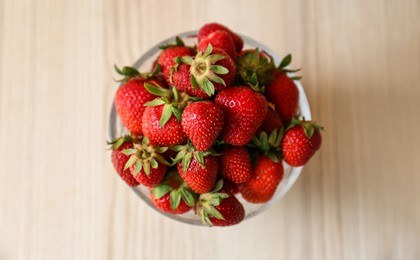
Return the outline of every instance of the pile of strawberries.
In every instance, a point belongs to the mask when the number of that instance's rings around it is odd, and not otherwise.
[[[249,203],[265,203],[272,198],[283,176],[283,160],[291,166],[303,166],[321,146],[320,126],[311,121],[300,120],[298,106],[299,92],[294,82],[297,78],[289,78],[288,73],[298,71],[288,69],[292,55],[288,55],[276,66],[271,57],[258,49],[243,50],[243,39],[222,24],[210,23],[203,26],[198,33],[196,46],[186,46],[178,36],[172,45],[161,46],[162,50],[149,73],[141,73],[132,67],[114,68],[123,78],[114,100],[118,115],[130,135],[122,136],[109,143],[112,149],[112,162],[117,172],[129,186],[143,185],[150,188],[150,195],[155,207],[170,214],[181,214],[193,210],[208,225],[225,226],[237,224],[244,219],[245,209],[236,196],[240,195]]]

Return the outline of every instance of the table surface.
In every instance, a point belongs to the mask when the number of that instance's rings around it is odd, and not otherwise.
[[[384,259],[397,260],[420,259],[420,130],[419,114],[420,110],[420,2],[416,0],[396,1],[375,0],[335,1],[264,1],[257,5],[252,1],[137,1],[87,0],[61,1],[1,0],[0,5],[0,234],[0,259],[299,259]],[[293,67],[302,67],[303,83],[312,109],[313,117],[325,127],[323,148],[307,165],[296,183],[284,198],[263,214],[230,228],[207,228],[191,226],[173,221],[148,208],[114,173],[105,144],[109,111],[116,88],[113,64],[132,64],[142,53],[161,40],[177,33],[195,29],[209,21],[218,21],[238,32],[259,40],[281,55],[294,53]]]

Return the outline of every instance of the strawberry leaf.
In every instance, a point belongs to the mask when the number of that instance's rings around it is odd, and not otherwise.
[[[281,62],[279,66],[279,69],[282,69],[288,66],[288,64],[289,66],[292,60],[292,56],[293,55],[289,54],[285,56]]]
[[[170,194],[170,202],[172,210],[176,210],[178,207],[181,201],[181,194],[179,190],[172,190]]]
[[[182,198],[186,204],[190,207],[194,207],[195,201],[193,196],[189,190],[184,188],[181,188],[183,189],[179,189],[181,190],[181,194]]]
[[[143,164],[143,167],[144,171],[148,177],[150,175],[150,171],[151,171],[149,162],[147,161],[146,160]]]
[[[168,184],[159,184],[152,189],[152,193],[155,198],[158,199],[162,198],[163,196],[172,190],[172,187]]]
[[[132,155],[126,163],[124,169],[125,170],[131,167],[132,165],[138,161],[138,160],[137,156],[133,155]]]
[[[162,114],[160,120],[160,126],[162,129],[169,120],[172,115],[172,110],[171,108],[172,106],[168,104],[165,104],[163,107]]]
[[[158,163],[155,158],[151,158],[150,160],[150,164],[152,168],[157,169],[158,167]]]
[[[155,99],[151,101],[147,101],[149,102],[144,103],[144,106],[157,106],[165,104],[165,103],[162,99],[158,98]]]
[[[182,162],[182,167],[184,172],[186,172],[187,171],[190,164],[192,158],[192,154],[190,153],[185,153],[187,154],[183,157]]]

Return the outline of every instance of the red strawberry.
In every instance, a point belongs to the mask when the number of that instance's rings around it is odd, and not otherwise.
[[[240,52],[242,50],[244,43],[241,37],[237,34],[231,31],[230,29],[223,25],[216,23],[208,23],[201,28],[198,33],[198,40],[199,42],[205,38],[210,34],[214,32],[219,30],[223,31],[227,31],[231,36],[234,42],[236,49],[237,52]]]
[[[274,80],[266,86],[265,95],[269,101],[273,103],[275,107],[276,112],[280,115],[281,119],[285,124],[289,124],[292,118],[297,115],[298,111],[299,92],[297,88],[292,79],[289,78],[286,74],[277,72],[274,75]]]
[[[172,209],[170,201],[170,194],[169,192],[159,198],[154,197],[152,193],[151,194],[152,203],[156,206],[155,207],[165,212],[173,214],[182,214],[188,212],[191,208],[182,199],[176,209]]]
[[[132,175],[129,169],[124,169],[125,166],[129,158],[130,157],[126,155],[121,152],[122,150],[130,148],[133,148],[133,142],[132,144],[131,139],[128,135],[127,137],[121,137],[108,144],[112,145],[111,150],[112,148],[111,159],[114,167],[119,176],[130,186],[133,187],[138,185],[139,184]]]
[[[162,72],[165,74],[166,78],[168,84],[171,85],[170,79],[169,78],[171,73],[172,67],[177,65],[177,64],[174,59],[174,58],[179,57],[190,55],[194,55],[191,49],[187,47],[183,46],[174,46],[166,49],[162,51],[158,59],[158,64],[160,64],[162,68]]]
[[[247,150],[244,146],[229,146],[222,150],[222,154],[219,159],[220,165],[220,174],[225,178],[230,181],[234,183],[241,183],[245,182],[251,178],[252,174],[252,168],[251,159],[249,154]]]
[[[194,59],[188,56],[183,56],[182,61],[186,64],[181,64],[173,74],[172,80],[175,87],[179,90],[187,93],[193,96],[206,98],[213,95],[216,90],[220,90],[234,82],[236,74],[236,67],[234,61],[223,50],[210,46],[203,52],[198,52]]]
[[[214,48],[219,48],[223,50],[235,61],[237,58],[237,53],[235,45],[233,40],[231,36],[228,32],[224,31],[216,31],[212,33],[211,33],[204,38],[205,39],[200,40],[198,46],[197,45],[197,50],[205,51],[205,50],[210,43]]]
[[[224,141],[230,144],[240,146],[247,144],[252,138],[262,123],[267,113],[268,109],[267,101],[263,95],[254,91],[250,88],[245,86],[233,86],[219,91],[215,99],[215,103],[221,107],[225,116],[225,124],[220,136]]]
[[[152,146],[149,142],[148,137],[143,137],[140,143],[134,144],[134,148],[125,149],[121,152],[125,154],[131,156],[125,165],[124,170],[129,168],[131,173],[138,182],[148,187],[152,187],[160,183],[163,179],[165,175],[167,168],[168,163],[160,154],[165,152],[167,149],[167,147]]]
[[[179,90],[180,91],[185,92],[192,96],[196,97],[205,98],[209,97],[209,95],[205,93],[202,89],[198,87],[194,89],[194,88],[191,83],[190,65],[186,64],[181,64],[173,74],[172,78],[173,84],[173,86]]]
[[[273,196],[279,184],[283,177],[283,167],[281,162],[274,162],[269,158],[263,155],[260,155],[257,160],[254,169],[253,177],[248,181],[240,186],[240,190],[244,199],[252,203],[264,203],[270,200]]]
[[[214,190],[209,193],[201,194],[197,203],[196,212],[200,217],[204,225],[205,224],[219,226],[227,226],[234,225],[239,223],[243,220],[245,215],[245,211],[243,206],[237,199],[233,194],[228,193],[225,191],[219,191],[223,185],[223,181],[219,181],[216,185]]]
[[[138,172],[136,172],[136,165],[134,164],[130,167],[130,171],[131,173],[138,182],[143,185],[149,187],[153,187],[162,182],[163,179],[165,175],[167,169],[167,165],[160,163],[158,163],[158,167],[156,169],[152,168],[150,170],[149,174],[146,173],[145,169],[143,169]]]
[[[304,121],[302,122],[293,120],[291,127],[287,130],[283,139],[282,146],[282,151],[284,159],[289,165],[296,167],[305,165],[320,147],[322,142],[322,138],[320,133],[321,127],[314,123],[310,121]]]
[[[159,209],[165,212],[173,214],[182,214],[189,211],[195,204],[194,194],[182,179],[176,171],[171,171],[164,182],[154,187],[151,191],[151,198],[154,205]]]
[[[148,137],[151,144],[153,145],[168,146],[178,144],[183,144],[187,142],[187,137],[182,128],[181,124],[174,115],[170,115],[169,119],[163,127],[161,127],[160,122],[163,110],[164,105],[157,106],[149,106],[145,109],[142,120],[142,124],[144,135]]]
[[[183,167],[183,163],[178,162],[177,167],[179,172],[181,176],[192,190],[200,194],[208,192],[212,189],[216,181],[218,170],[218,161],[216,157],[212,156],[205,156],[201,165],[195,157],[192,157],[190,162],[187,167]]]
[[[275,112],[269,105],[268,110],[268,112],[263,122],[257,132],[257,134],[260,134],[261,132],[265,132],[268,134],[269,134],[275,129],[281,129],[283,125],[280,117],[277,112]]]
[[[138,135],[142,135],[142,128],[141,119],[145,109],[144,104],[145,103],[152,100],[156,98],[156,96],[149,93],[144,87],[144,83],[147,82],[151,84],[155,83],[162,84],[162,83],[154,79],[147,79],[137,78],[130,80],[119,88],[116,93],[114,101],[117,112],[124,126],[133,134]]]
[[[194,102],[188,105],[185,109],[182,114],[182,126],[184,131],[198,151],[205,151],[210,149],[213,143],[216,139],[223,127],[224,121],[223,112],[220,107],[211,101],[200,101],[198,102]]]

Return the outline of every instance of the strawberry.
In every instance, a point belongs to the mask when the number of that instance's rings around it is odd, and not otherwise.
[[[275,162],[269,158],[264,155],[260,155],[257,160],[254,166],[254,172],[252,178],[245,183],[240,186],[240,191],[244,199],[252,203],[264,203],[270,200],[273,196],[279,184],[283,177],[283,165],[279,162]]]
[[[155,62],[161,66],[163,75],[167,83],[172,87],[172,77],[171,79],[172,74],[177,68],[179,66],[180,60],[182,56],[187,56],[194,55],[194,49],[190,47],[185,46],[184,42],[178,37],[176,37],[175,44],[170,44],[163,46],[159,46],[163,50]]]
[[[208,45],[212,45],[214,49],[215,48],[219,48],[223,50],[231,57],[233,61],[236,61],[237,57],[237,53],[234,42],[231,36],[228,32],[224,31],[216,31],[214,32],[213,32],[208,35],[203,39],[199,41],[197,48],[197,50],[205,51]]]
[[[169,78],[169,77],[172,72],[172,67],[177,65],[175,58],[189,55],[189,56],[193,55],[193,53],[191,49],[187,47],[183,46],[173,46],[175,47],[170,47],[163,50],[160,55],[158,59],[158,64],[160,64],[162,68],[162,72]],[[168,80],[168,84],[170,83]]]
[[[182,179],[179,175],[176,170],[168,173],[166,180],[152,189],[150,194],[151,196],[152,202],[155,206],[157,208],[165,212],[173,214],[182,214],[189,211],[195,204],[195,195]]]
[[[250,88],[245,86],[233,86],[219,91],[215,99],[215,103],[221,107],[224,113],[225,119],[224,127],[220,135],[221,139],[230,144],[240,146],[247,144],[263,122],[268,110],[267,102],[264,96],[260,93],[256,92]]]
[[[181,123],[184,131],[198,151],[205,151],[210,149],[213,143],[216,139],[223,127],[224,120],[223,112],[219,106],[214,103],[210,101],[201,101],[197,102],[194,102],[186,107],[182,114],[182,119]]]
[[[205,38],[210,34],[214,32],[219,30],[228,32],[231,36],[234,42],[236,49],[237,52],[240,52],[242,50],[244,43],[241,37],[237,34],[231,31],[230,29],[223,25],[216,23],[207,23],[209,24],[205,24],[202,28],[201,27],[198,33],[198,40],[199,42]]]
[[[167,168],[168,163],[159,153],[164,153],[167,149],[167,147],[162,147],[154,146],[150,145],[148,138],[144,137],[139,144],[134,144],[134,148],[130,148],[124,150],[121,152],[130,157],[125,166],[124,169],[128,169],[129,167],[131,173],[138,182],[148,187],[152,187],[160,183],[163,179],[165,175]]]
[[[156,96],[148,92],[144,87],[144,83],[157,84],[163,84],[156,79],[151,78],[153,74],[140,74],[136,69],[129,67],[125,67],[121,70],[115,66],[115,68],[119,74],[123,75],[125,78],[121,80],[123,82],[116,92],[114,99],[116,110],[124,126],[134,135],[143,135],[141,119],[145,109],[144,104],[156,98]]]
[[[269,105],[268,110],[268,112],[263,122],[257,132],[257,134],[260,134],[261,132],[265,132],[268,134],[269,134],[275,129],[281,129],[283,126],[281,119],[277,112],[275,112]]]
[[[271,83],[266,86],[266,90],[265,95],[269,101],[273,103],[275,107],[276,112],[280,115],[281,119],[285,124],[289,124],[292,118],[297,115],[298,111],[298,107],[299,93],[297,88],[293,81],[285,74],[276,72],[274,79]]]
[[[154,145],[167,146],[178,144],[183,144],[187,142],[187,137],[183,130],[180,122],[174,115],[170,115],[168,120],[162,128],[161,123],[161,119],[163,111],[164,105],[157,106],[150,106],[146,107],[143,116],[142,120],[142,124],[144,135],[148,137],[150,141],[150,143]]]
[[[173,86],[179,90],[180,91],[185,92],[192,96],[196,97],[205,98],[209,97],[209,95],[200,88],[194,88],[191,82],[191,77],[190,70],[191,66],[183,63],[184,64],[180,64],[176,71],[173,74],[172,78]]]
[[[245,182],[251,178],[252,174],[252,168],[251,159],[249,154],[247,150],[244,146],[228,146],[222,150],[222,154],[219,158],[220,174],[226,179],[234,183],[241,183]]]
[[[121,152],[122,150],[130,148],[133,148],[133,144],[130,136],[123,136],[125,137],[120,137],[109,143],[111,146],[112,151],[111,156],[112,163],[115,169],[118,174],[129,186],[133,187],[138,185],[139,184],[132,175],[129,169],[124,169],[125,165],[130,157]]]
[[[245,211],[243,206],[234,195],[226,192],[227,191],[220,190],[223,185],[223,181],[219,181],[216,185],[215,189],[209,193],[201,194],[198,201],[196,209],[196,213],[200,216],[203,224],[207,224],[211,226],[229,226],[234,225],[239,223],[243,220],[245,215]]]
[[[311,121],[298,121],[293,119],[291,124],[284,136],[282,144],[282,151],[284,159],[289,165],[294,167],[301,166],[305,165],[320,147],[322,142],[322,138],[320,132],[323,128]]]
[[[267,100],[273,103],[275,107],[276,112],[280,115],[282,122],[287,125],[291,122],[292,118],[298,114],[299,91],[293,80],[297,80],[301,77],[294,77],[290,78],[287,74],[289,72],[296,72],[301,69],[293,70],[285,68],[291,63],[292,57],[289,53],[283,60],[282,60],[278,68],[274,73],[274,79],[266,86],[265,93]]]
[[[177,167],[179,172],[181,176],[191,188],[194,192],[201,194],[210,191],[213,187],[216,181],[217,176],[218,166],[217,158],[213,156],[206,156],[203,163],[204,167],[193,157],[188,168],[184,172],[182,165],[182,163],[178,163]]]
[[[190,142],[186,145],[173,146],[170,148],[178,152],[177,156],[173,159],[174,163],[177,163],[177,168],[180,175],[188,185],[193,191],[199,194],[209,192],[213,187],[216,181],[218,170],[218,162],[217,157],[213,156],[212,152],[208,151],[204,152],[197,151],[194,146]]]
[[[208,45],[207,49],[203,52],[199,51],[194,59],[189,56],[182,57],[182,61],[186,64],[181,64],[173,74],[172,78],[174,86],[179,90],[187,93],[193,96],[205,98],[214,95],[215,90],[219,90],[233,83],[236,75],[236,67],[234,61],[222,50]]]

